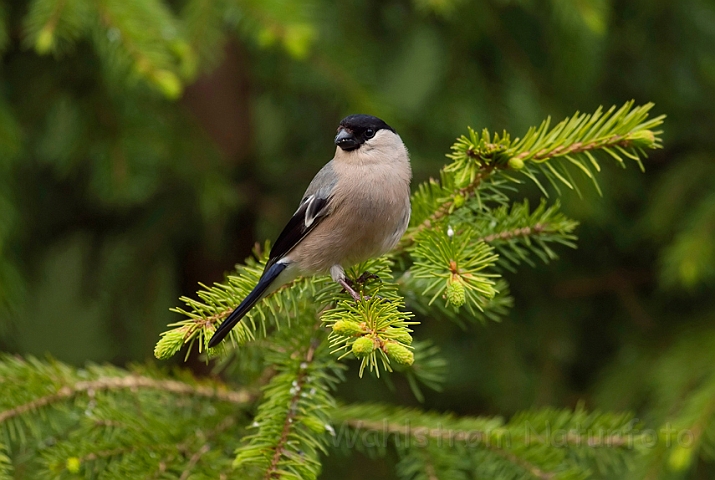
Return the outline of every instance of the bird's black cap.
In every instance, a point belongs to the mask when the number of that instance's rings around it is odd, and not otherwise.
[[[363,114],[355,114],[345,117],[340,123],[340,127],[348,128],[354,131],[364,130],[370,128],[375,129],[373,130],[387,129],[393,132],[395,130],[381,119],[374,116]]]
[[[338,133],[335,139],[335,144],[344,150],[348,151],[357,149],[364,143],[375,135],[379,130],[386,129],[395,132],[395,130],[378,117],[364,114],[355,114],[346,117],[341,121],[338,129]]]

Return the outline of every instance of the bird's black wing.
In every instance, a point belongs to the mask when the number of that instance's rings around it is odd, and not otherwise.
[[[303,200],[300,206],[278,237],[273,246],[270,253],[268,262],[266,266],[266,270],[291,251],[311,230],[321,222],[329,212],[330,197],[325,198],[316,194],[306,196]]]
[[[281,233],[272,248],[263,273],[256,286],[222,323],[213,335],[209,343],[210,348],[217,346],[229,333],[234,326],[241,320],[256,303],[262,299],[275,281],[288,265],[277,262],[282,258],[300,242],[329,212],[330,196],[326,197],[318,193],[305,196],[300,206]]]

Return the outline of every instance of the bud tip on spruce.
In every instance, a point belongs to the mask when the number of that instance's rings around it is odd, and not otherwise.
[[[49,52],[52,48],[55,40],[52,30],[47,28],[43,28],[40,32],[35,43],[35,50],[40,54],[45,54]]]
[[[168,99],[174,100],[180,97],[183,90],[183,86],[181,80],[173,72],[166,70],[156,70],[151,76],[152,81]]]
[[[387,330],[390,334],[390,338],[398,342],[406,345],[410,345],[413,340],[412,336],[404,329],[400,328],[391,328]]]
[[[519,170],[524,168],[524,162],[521,158],[515,157],[513,157],[509,159],[508,163],[508,167],[514,170]]]
[[[389,342],[385,344],[385,351],[387,355],[390,359],[394,361],[398,364],[408,366],[413,364],[414,360],[414,354],[408,348],[403,345],[399,343],[393,342]]]
[[[353,342],[352,347],[352,351],[354,355],[358,358],[363,358],[368,356],[373,351],[375,347],[374,342],[371,338],[365,337],[361,337]]]
[[[694,449],[678,445],[671,452],[668,459],[668,463],[671,470],[678,472],[687,470],[692,465],[693,456],[695,452]]]
[[[466,200],[465,196],[460,193],[454,195],[453,199],[453,203],[455,207],[455,208],[459,208],[463,206],[464,205]]]
[[[157,359],[162,360],[168,359],[177,353],[183,345],[185,332],[184,332],[183,328],[178,328],[162,333],[160,339],[157,343],[154,350],[154,354]]]
[[[460,307],[465,304],[466,299],[466,295],[464,286],[462,283],[461,278],[453,275],[448,281],[446,292],[447,301],[456,307]]]
[[[79,471],[81,466],[81,462],[79,458],[77,457],[69,457],[66,462],[66,468],[70,473],[77,474]]]
[[[339,335],[348,336],[353,336],[360,335],[365,333],[363,328],[356,322],[348,320],[339,320],[333,324],[332,328],[333,332]]]
[[[654,132],[651,130],[643,130],[630,134],[625,138],[630,141],[632,145],[642,147],[651,147],[656,141]]]

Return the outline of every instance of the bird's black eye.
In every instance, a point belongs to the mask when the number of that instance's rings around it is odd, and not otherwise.
[[[373,138],[375,134],[375,130],[374,130],[370,128],[366,129],[364,133],[364,137],[367,139]]]

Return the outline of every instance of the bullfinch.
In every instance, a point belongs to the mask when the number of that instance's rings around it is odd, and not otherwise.
[[[384,254],[395,247],[408,226],[411,211],[410,198],[411,167],[408,152],[400,136],[384,121],[371,115],[358,114],[345,117],[340,123],[334,141],[336,148],[334,157],[314,177],[303,196],[298,208],[273,245],[263,272],[256,286],[223,322],[209,341],[209,347],[217,346],[258,301],[298,276],[328,274],[358,302],[360,296],[345,279],[345,268]]]

